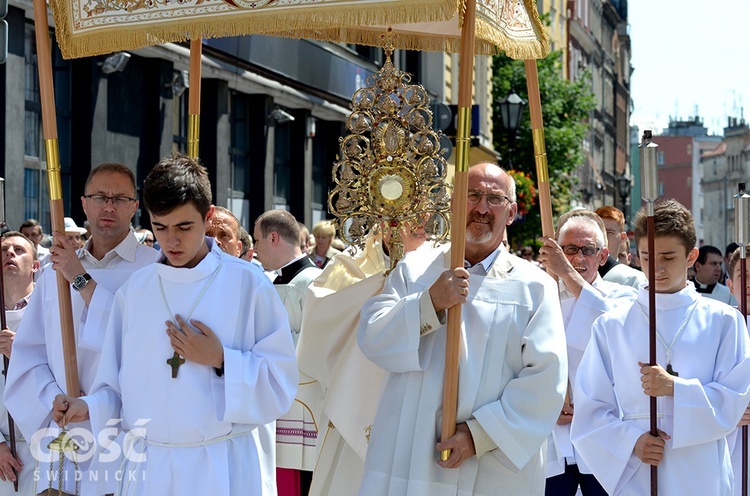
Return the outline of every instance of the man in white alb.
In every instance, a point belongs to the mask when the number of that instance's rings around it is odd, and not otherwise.
[[[451,267],[448,247],[417,250],[406,255],[389,277],[381,294],[368,300],[362,310],[358,330],[358,343],[366,357],[388,371],[370,437],[360,495],[487,495],[506,494],[541,495],[545,491],[541,449],[560,412],[567,383],[564,329],[556,285],[549,275],[525,261],[508,253],[502,244],[505,226],[512,223],[516,213],[515,184],[509,175],[497,165],[485,163],[469,168],[465,259],[469,267]],[[440,440],[446,339],[446,310],[462,303],[461,352],[459,358],[458,395],[456,435]],[[453,452],[446,461],[438,461],[442,450]]]
[[[558,222],[557,241],[547,238],[542,238],[543,245],[540,249],[540,260],[548,273],[559,279],[561,303],[565,325],[568,357],[568,375],[570,384],[574,383],[579,363],[589,341],[593,322],[598,316],[620,304],[632,302],[638,293],[631,287],[603,280],[596,269],[607,261],[609,253],[605,240],[605,226],[599,216],[587,210],[574,210],[562,216]],[[555,426],[547,441],[547,455],[544,463],[547,477],[545,496],[574,496],[580,486],[583,496],[606,496],[606,492],[576,454],[570,439],[570,424],[574,416],[575,399],[569,394]]]
[[[161,251],[157,262],[133,274],[116,296],[107,330],[96,381],[90,394],[81,398],[58,395],[55,400],[54,419],[60,423],[89,418],[98,437],[113,419],[122,419],[119,438],[124,456],[118,494],[144,496],[176,494],[227,496],[263,494],[260,466],[252,431],[259,425],[269,423],[288,409],[296,390],[297,379],[293,345],[281,302],[265,276],[248,263],[223,253],[212,238],[204,236],[213,212],[211,189],[206,169],[189,157],[179,156],[164,159],[152,169],[144,182],[144,200]]]
[[[31,442],[36,432],[49,427],[58,428],[51,419],[52,403],[56,395],[65,392],[65,376],[56,277],[58,270],[71,285],[73,323],[76,335],[79,382],[83,393],[88,392],[93,384],[110,310],[117,290],[135,270],[153,262],[157,251],[138,243],[130,226],[131,219],[138,207],[134,174],[124,164],[104,163],[91,170],[81,199],[93,236],[82,249],[68,242],[63,233],[54,233],[56,242],[50,249],[51,270],[46,269],[37,284],[14,343],[13,358],[8,374],[5,393],[6,405],[26,439]],[[90,472],[93,459],[80,463],[80,494],[98,496],[114,492],[114,473],[109,476]],[[76,483],[73,463],[67,463],[62,487],[65,492],[74,493]],[[51,434],[30,447],[46,453],[48,442],[55,436]],[[49,483],[47,467],[41,470],[38,489],[46,489]],[[90,423],[70,426],[90,430]],[[56,474],[57,464],[51,470]]]
[[[10,231],[2,234],[2,261],[5,313],[7,328],[0,332],[0,353],[10,358],[12,351],[14,337],[25,311],[34,288],[34,278],[40,267],[34,242],[20,232]],[[10,434],[7,411],[4,402],[0,402],[0,430],[2,437],[0,444],[0,495],[9,496],[13,494],[34,495],[34,482],[33,478],[35,463],[30,451],[28,443],[22,437],[20,431],[16,428],[16,443],[17,457],[13,457],[10,446]],[[15,493],[13,482],[18,478],[18,493]],[[4,392],[5,382],[0,380],[0,393]]]

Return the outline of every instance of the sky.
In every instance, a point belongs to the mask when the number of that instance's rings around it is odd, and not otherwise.
[[[750,0],[628,0],[628,15],[632,51],[631,64],[634,69],[631,81],[631,96],[634,107],[630,124],[639,126],[642,131],[650,128],[656,131],[667,126],[670,118],[688,120],[698,114],[711,134],[722,135],[728,117],[744,117],[750,121]]]

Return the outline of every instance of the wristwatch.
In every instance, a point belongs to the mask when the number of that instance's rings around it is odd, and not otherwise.
[[[84,274],[77,275],[74,279],[72,283],[72,288],[76,291],[80,291],[86,287],[86,286],[92,278],[90,274],[86,273],[82,273]]]

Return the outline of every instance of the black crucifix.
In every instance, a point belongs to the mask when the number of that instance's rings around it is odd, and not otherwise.
[[[176,352],[174,352],[173,356],[169,359],[166,360],[166,363],[171,366],[172,370],[172,378],[177,378],[178,371],[179,367],[185,363],[185,359],[180,357],[180,355]]]

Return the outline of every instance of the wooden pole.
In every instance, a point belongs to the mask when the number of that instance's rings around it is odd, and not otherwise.
[[[555,231],[553,220],[548,165],[546,151],[541,102],[538,78],[537,60],[528,59],[524,61],[525,67],[530,115],[535,162],[537,177],[537,189],[539,197],[539,204],[542,227],[542,235],[554,239]],[[565,406],[571,406],[571,386],[569,380],[563,402]],[[555,282],[559,278],[554,276]]]
[[[50,198],[50,212],[53,232],[64,233],[64,211],[56,118],[50,43],[46,0],[33,0],[35,29],[43,128],[46,154],[48,182]],[[78,397],[80,393],[77,359],[77,353],[71,303],[70,285],[61,272],[57,271],[57,284],[63,354],[66,378],[66,392],[69,396]],[[62,241],[56,238],[55,243],[62,247]]]
[[[648,246],[649,259],[648,264],[649,293],[648,297],[649,305],[649,365],[656,365],[657,361],[656,356],[656,336],[655,265],[656,258],[655,253],[654,217],[653,202],[648,204],[651,208],[647,220]],[[650,432],[651,436],[658,437],[657,423],[657,399],[654,395],[649,397],[650,427]],[[658,467],[655,465],[651,465],[651,495],[656,496],[658,493]]]
[[[541,103],[538,78],[537,64],[536,60],[525,60],[525,65],[533,143],[537,176],[537,188],[539,195],[539,201],[542,225],[542,232],[543,236],[554,238],[555,229],[553,224],[551,198],[548,167],[545,142]]]
[[[476,8],[476,0],[467,0],[462,29],[460,55],[458,112],[457,119],[456,155],[451,228],[451,269],[463,267],[465,254],[465,238],[467,207],[468,167],[470,142],[472,95],[473,82]],[[461,319],[461,305],[456,305],[448,310],[447,323],[446,352],[443,397],[443,409],[441,435],[441,440],[446,440],[454,435],[456,431],[457,406]],[[448,460],[452,450],[443,450],[441,454],[441,460]]]
[[[647,215],[647,243],[649,258],[648,262],[649,338],[649,365],[657,365],[656,352],[656,338],[655,265],[656,257],[655,250],[654,201],[658,198],[657,185],[657,174],[656,151],[658,146],[651,141],[652,135],[651,130],[645,130],[640,147],[641,151],[642,177],[642,189],[643,199],[646,203]],[[657,397],[649,396],[650,416],[650,435],[658,438],[657,421]],[[658,496],[658,468],[655,464],[650,466],[650,496]]]
[[[188,127],[188,134],[187,153],[189,157],[196,159],[199,157],[200,113],[201,79],[202,39],[198,38],[190,41],[190,59],[189,92]]]

